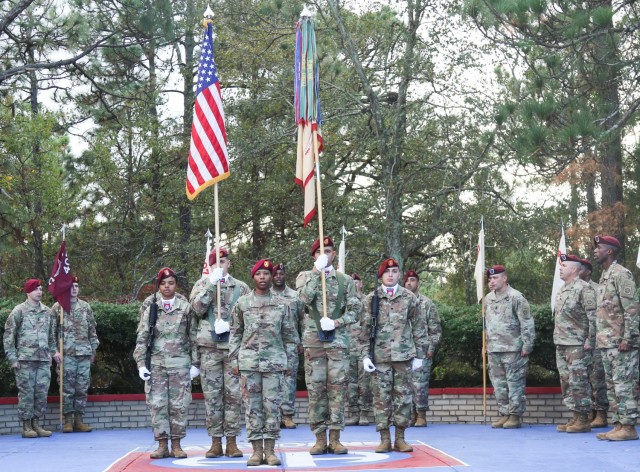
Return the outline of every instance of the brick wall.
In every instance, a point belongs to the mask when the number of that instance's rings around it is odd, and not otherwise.
[[[133,395],[104,395],[90,396],[84,418],[95,429],[150,428],[150,419],[143,393]],[[427,414],[427,421],[437,423],[461,423],[478,424],[484,422],[482,390],[476,388],[468,389],[430,389],[430,410]],[[527,410],[523,419],[526,424],[550,424],[559,423],[571,417],[570,413],[562,403],[561,395],[558,388],[527,388]],[[16,434],[22,430],[17,414],[17,398],[0,398],[0,434]],[[205,412],[202,394],[195,394],[189,410],[189,428],[205,428]],[[59,398],[50,396],[44,426],[54,430],[58,429]],[[300,424],[308,424],[308,412],[306,392],[298,392],[296,400],[296,422]],[[497,416],[497,409],[492,394],[492,390],[488,388],[487,403],[487,419]]]

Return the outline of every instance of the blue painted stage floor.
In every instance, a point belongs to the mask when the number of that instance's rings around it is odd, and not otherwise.
[[[238,441],[246,457],[235,459],[229,458],[207,459],[203,456],[211,442],[204,429],[190,429],[182,445],[190,457],[186,459],[173,459],[149,460],[149,452],[156,447],[150,430],[99,430],[89,433],[55,434],[50,438],[24,439],[17,435],[0,436],[0,472],[163,472],[197,470],[230,471],[234,470],[261,469],[296,471],[393,471],[408,469],[412,472],[442,471],[447,470],[475,472],[569,472],[585,470],[591,472],[640,471],[640,441],[615,442],[599,441],[595,438],[596,431],[584,434],[557,433],[552,425],[526,426],[519,430],[492,430],[489,426],[433,424],[425,428],[412,428],[407,431],[407,439],[414,447],[414,453],[377,454],[373,452],[379,438],[373,427],[347,427],[342,436],[343,442],[349,449],[349,454],[341,456],[333,455],[311,456],[306,452],[315,439],[305,424],[295,430],[283,430],[278,449],[284,464],[280,467],[263,466],[247,468],[246,462],[251,449],[243,437]]]

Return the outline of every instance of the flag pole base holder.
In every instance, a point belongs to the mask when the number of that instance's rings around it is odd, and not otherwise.
[[[318,331],[318,336],[321,342],[330,342],[334,341],[335,337],[335,328],[334,330],[326,331],[324,330]]]
[[[213,342],[224,343],[224,342],[228,342],[230,333],[228,331],[220,334],[218,334],[214,332],[211,333]]]

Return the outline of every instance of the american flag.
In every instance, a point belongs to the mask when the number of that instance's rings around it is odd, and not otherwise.
[[[192,200],[204,189],[230,176],[227,142],[221,93],[214,57],[213,36],[213,24],[209,21],[202,42],[198,74],[198,82],[195,100],[186,186],[187,197]]]

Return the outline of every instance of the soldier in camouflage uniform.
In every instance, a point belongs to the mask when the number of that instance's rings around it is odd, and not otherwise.
[[[429,409],[429,383],[434,354],[439,344],[442,333],[441,320],[436,306],[434,302],[419,292],[419,275],[413,270],[408,270],[404,277],[404,286],[414,294],[417,299],[420,316],[424,317],[427,331],[427,345],[425,357],[422,367],[413,372],[413,380],[414,396],[413,403],[414,415],[413,426],[420,427],[427,427],[426,413]]]
[[[600,349],[596,349],[595,344],[592,353],[592,361],[588,369],[592,395],[592,417],[591,428],[602,428],[607,427],[607,414],[609,406],[604,368],[602,357],[602,353]],[[599,284],[592,280],[591,276],[593,269],[592,263],[587,259],[581,259],[581,269],[579,273],[579,277],[590,285],[597,295],[599,288]]]
[[[501,265],[497,265],[487,270],[490,292],[486,295],[485,304],[486,340],[490,378],[498,405],[500,417],[491,424],[492,428],[501,428],[512,429],[521,427],[521,419],[526,407],[526,397],[525,393],[528,364],[528,356],[532,352],[535,338],[534,320],[531,314],[529,304],[522,294],[508,285],[506,269]]]
[[[251,271],[251,276],[254,282],[254,290],[240,298],[234,308],[229,345],[229,359],[241,376],[241,389],[245,412],[245,421],[247,429],[247,439],[252,443],[253,453],[248,462],[247,466],[257,466],[265,463],[272,466],[281,464],[274,451],[276,441],[280,436],[280,408],[286,388],[283,375],[291,363],[288,356],[296,356],[299,339],[295,321],[288,301],[270,290],[272,275],[272,264],[267,258],[256,262]]]
[[[357,298],[352,278],[334,270],[332,264],[336,254],[331,238],[325,237],[323,241],[324,253],[320,254],[320,241],[316,239],[311,248],[311,254],[315,260],[313,270],[300,273],[296,281],[296,286],[300,299],[305,305],[305,314],[301,324],[302,342],[304,349],[306,382],[309,401],[309,418],[311,430],[316,436],[316,442],[309,452],[313,455],[329,452],[346,455],[347,449],[340,442],[340,433],[344,428],[344,414],[347,386],[347,373],[349,365],[349,338],[347,326],[357,321],[361,308],[361,301]],[[327,317],[323,316],[323,300],[321,278],[321,271],[324,271],[326,282]],[[336,332],[333,341],[320,341],[319,331]],[[326,429],[329,429],[329,444],[327,445]]]
[[[424,360],[427,342],[425,318],[420,314],[416,297],[411,291],[399,286],[400,272],[398,263],[393,259],[385,259],[378,269],[378,277],[382,279],[382,284],[365,298],[360,343],[362,347],[361,355],[365,371],[373,373],[372,384],[376,430],[380,432],[381,442],[374,452],[382,453],[391,452],[390,426],[395,424],[395,440],[392,449],[401,452],[412,452],[412,447],[406,443],[404,436],[405,430],[410,424],[411,418],[413,389],[412,372],[422,367]],[[370,348],[370,336],[373,316],[376,316],[377,324],[373,353]],[[379,300],[379,309],[377,315],[372,313],[373,299],[376,292]]]
[[[592,407],[591,398],[591,388],[588,376],[588,367],[591,363],[591,353],[595,344],[595,323],[596,295],[594,289],[586,282],[580,279],[578,275],[581,267],[581,259],[572,255],[561,254],[561,262],[559,272],[560,278],[565,282],[556,296],[554,312],[554,342],[556,346],[556,357],[564,403],[573,413],[573,418],[566,424],[557,426],[557,431],[572,433],[591,432],[590,415]]]
[[[6,320],[3,340],[5,353],[8,361],[15,372],[18,395],[18,414],[23,426],[22,438],[49,437],[53,433],[42,428],[39,423],[44,416],[47,402],[47,394],[50,383],[50,371],[52,355],[58,363],[59,359],[55,344],[55,322],[51,310],[41,302],[42,294],[41,280],[29,279],[25,284],[24,289],[28,299],[14,308]]]
[[[282,401],[281,408],[282,419],[281,420],[281,427],[287,429],[295,429],[297,426],[293,419],[295,412],[295,396],[297,389],[297,377],[299,366],[299,355],[302,354],[302,345],[298,342],[296,346],[290,345],[284,346],[292,351],[287,353],[287,359],[289,363],[284,375],[285,395]],[[296,330],[304,316],[304,306],[299,300],[298,293],[286,285],[286,272],[284,263],[281,263],[273,266],[272,289],[273,292],[287,301],[295,322]]]
[[[154,438],[159,444],[158,449],[151,453],[151,458],[163,458],[167,457],[184,458],[188,455],[182,450],[180,442],[186,435],[189,405],[191,401],[191,380],[200,373],[193,364],[197,354],[195,341],[196,333],[195,319],[188,302],[176,296],[176,276],[172,269],[165,267],[158,272],[157,317],[154,331],[155,335],[151,349],[150,372],[145,365],[150,331],[150,305],[146,310],[138,324],[136,345],[133,356],[139,370],[139,377],[145,381],[145,390],[147,405],[149,407]],[[168,449],[168,439],[171,439],[171,450]]]
[[[99,343],[96,332],[96,324],[91,307],[88,303],[78,298],[79,288],[79,280],[77,276],[73,276],[70,291],[71,313],[64,312],[64,322],[63,337],[64,341],[63,370],[63,379],[58,378],[58,383],[62,382],[63,388],[63,411],[65,419],[62,433],[81,432],[90,432],[91,428],[82,421],[86,405],[88,390],[90,386],[90,371]],[[54,315],[61,311],[61,306],[56,302],[52,308]],[[57,336],[59,339],[59,318],[55,316]]]
[[[207,432],[212,439],[211,448],[204,454],[208,459],[223,456],[222,436],[226,436],[226,448],[225,455],[229,457],[242,457],[242,453],[237,446],[236,438],[240,433],[241,395],[239,374],[233,372],[233,367],[228,358],[228,341],[214,340],[214,334],[223,336],[230,331],[231,314],[233,307],[241,296],[249,293],[250,289],[245,283],[232,277],[228,272],[231,265],[228,251],[224,248],[220,248],[220,268],[214,268],[216,263],[216,249],[209,255],[210,276],[199,280],[192,289],[190,300],[192,308],[198,316],[198,332],[197,336],[198,354],[195,365],[201,369],[201,381],[205,403]],[[217,286],[220,282],[220,295],[221,315],[218,320]]]
[[[372,413],[372,407],[371,374],[365,372],[360,359],[361,348],[359,339],[361,327],[361,320],[348,326],[350,341],[350,350],[349,363],[348,384],[347,419],[345,424],[349,426],[357,425],[364,426],[369,426],[369,418]],[[364,297],[362,293],[362,282],[359,274],[353,273],[351,276],[354,282],[358,299],[362,301]]]
[[[597,297],[596,326],[596,348],[601,349],[607,385],[608,398],[615,427],[607,433],[599,433],[596,438],[618,441],[639,439],[635,427],[638,415],[638,391],[640,330],[640,306],[633,277],[630,271],[616,262],[617,255],[621,249],[619,241],[613,236],[595,236],[594,260],[603,266]]]

